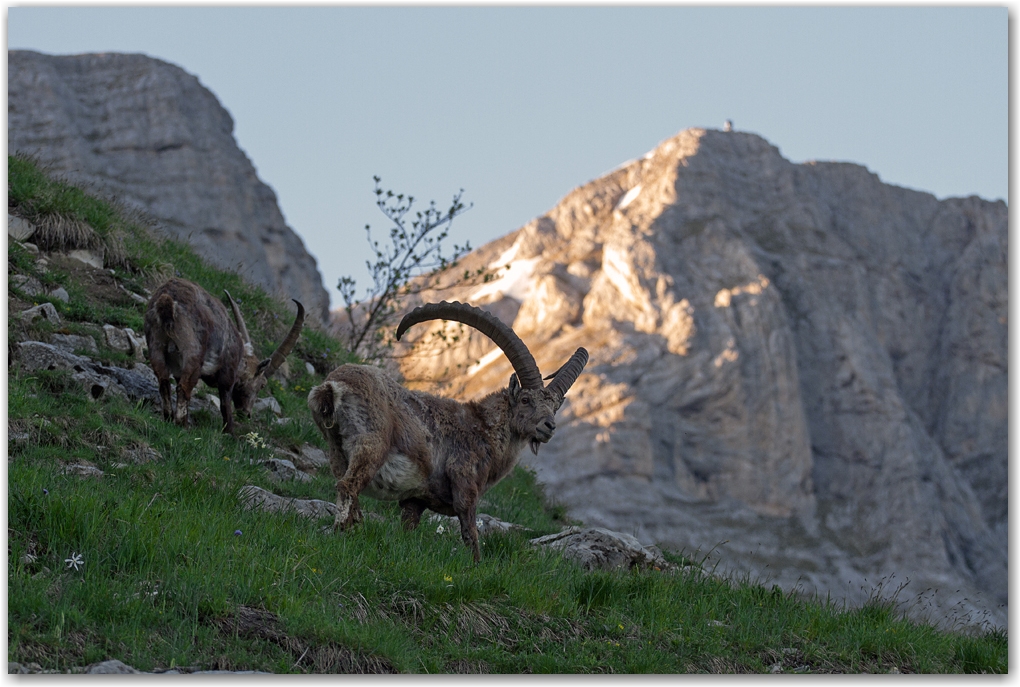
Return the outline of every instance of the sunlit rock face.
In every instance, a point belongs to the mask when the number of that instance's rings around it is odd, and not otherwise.
[[[33,154],[48,170],[112,196],[158,220],[158,230],[188,243],[216,266],[237,272],[247,280],[284,299],[300,299],[311,318],[326,321],[329,301],[314,259],[307,251],[300,237],[286,224],[272,189],[258,179],[254,166],[233,138],[233,119],[197,78],[176,66],[144,55],[113,53],[55,56],[28,51],[8,51],[8,151]]]
[[[423,301],[460,300],[484,307],[514,327],[531,349],[544,375],[555,371],[579,345],[588,348],[592,358],[563,403],[554,440],[521,460],[535,467],[549,494],[587,524],[626,531],[670,549],[709,552],[722,568],[748,572],[761,580],[860,602],[880,584],[887,595],[909,581],[899,597],[911,614],[944,621],[1005,623],[1007,503],[1006,397],[1007,207],[975,198],[939,200],[928,194],[884,184],[861,166],[842,163],[791,164],[766,140],[751,134],[691,129],[671,138],[643,157],[576,189],[544,216],[467,256],[458,272],[486,267],[493,278],[424,294]],[[513,369],[488,340],[458,324],[418,325],[407,335],[419,348],[400,364],[408,384],[465,399],[504,387]]]

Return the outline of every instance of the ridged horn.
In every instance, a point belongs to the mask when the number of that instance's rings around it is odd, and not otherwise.
[[[224,293],[227,295],[233,314],[235,321],[242,336],[242,342],[252,346],[252,343],[243,317],[237,304],[228,291],[224,288]]]
[[[588,361],[588,352],[582,347],[577,349],[571,357],[557,372],[552,375],[553,379],[548,386],[548,389],[554,392],[562,400],[569,388],[574,383]]]
[[[397,341],[409,327],[421,322],[440,319],[457,321],[472,327],[491,339],[504,353],[517,374],[522,387],[526,389],[540,389],[544,387],[537,363],[525,344],[511,328],[489,313],[476,307],[464,303],[443,301],[419,306],[403,317],[396,331]]]
[[[292,299],[295,303],[297,307],[297,315],[293,325],[285,338],[271,356],[259,364],[259,371],[267,377],[271,376],[282,364],[291,351],[298,340],[303,323],[305,312],[302,304],[295,299]]]

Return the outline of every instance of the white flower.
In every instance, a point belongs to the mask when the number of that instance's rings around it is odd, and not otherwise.
[[[437,528],[436,531],[437,534],[443,534],[445,530],[445,529],[441,523]]]
[[[268,446],[262,438],[257,434],[259,433],[253,431],[245,435],[244,437],[251,446],[255,448],[268,448]]]
[[[67,565],[68,569],[73,567],[76,571],[80,568],[79,567],[84,565],[84,561],[81,555],[76,553],[72,553],[71,557],[64,561]]]

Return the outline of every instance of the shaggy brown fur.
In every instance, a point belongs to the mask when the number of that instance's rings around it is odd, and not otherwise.
[[[144,331],[149,350],[151,366],[158,380],[164,418],[183,426],[188,425],[188,407],[193,389],[200,379],[218,390],[224,432],[235,433],[232,404],[241,412],[248,414],[262,387],[292,348],[298,337],[303,322],[304,308],[297,300],[298,315],[290,332],[273,356],[260,362],[255,355],[239,309],[232,303],[236,325],[221,302],[195,283],[181,279],[170,279],[156,290],[150,299],[144,321]],[[171,374],[177,382],[176,408],[172,402],[170,388]]]
[[[344,530],[362,519],[357,496],[364,493],[374,498],[399,501],[405,528],[415,529],[425,508],[442,514],[459,516],[464,543],[472,550],[476,564],[480,559],[475,509],[481,496],[513,469],[523,448],[530,443],[533,451],[551,438],[556,427],[554,416],[563,398],[549,389],[523,389],[512,374],[509,387],[478,400],[465,403],[405,389],[387,373],[375,367],[346,364],[333,371],[322,384],[310,390],[308,403],[313,419],[329,443],[330,465],[337,482],[337,505],[336,528]]]

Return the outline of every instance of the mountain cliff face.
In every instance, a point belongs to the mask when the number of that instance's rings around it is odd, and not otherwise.
[[[77,183],[83,182],[159,220],[159,229],[194,246],[198,252],[217,266],[230,269],[272,293],[302,301],[311,316],[323,321],[328,317],[328,298],[314,259],[282,217],[273,190],[258,179],[252,163],[235,143],[231,116],[196,78],[171,64],[142,55],[106,53],[55,57],[28,51],[8,51],[8,150],[33,154],[50,169]]]
[[[551,495],[589,525],[613,527],[674,549],[710,552],[724,570],[743,571],[782,586],[860,602],[879,586],[887,595],[906,582],[898,597],[915,617],[928,615],[944,623],[1007,622],[1007,206],[973,197],[940,201],[931,195],[888,185],[859,165],[840,163],[792,164],[758,135],[691,129],[665,141],[649,154],[571,192],[550,212],[465,258],[463,269],[489,268],[496,279],[424,294],[422,300],[459,300],[482,306],[512,325],[530,347],[545,375],[552,372],[581,344],[592,358],[559,413],[557,435],[534,456],[524,453]],[[465,399],[505,386],[512,368],[485,337],[465,331],[455,343],[435,346],[431,333],[457,325],[437,323],[412,329],[420,350],[400,363],[409,384]]]

